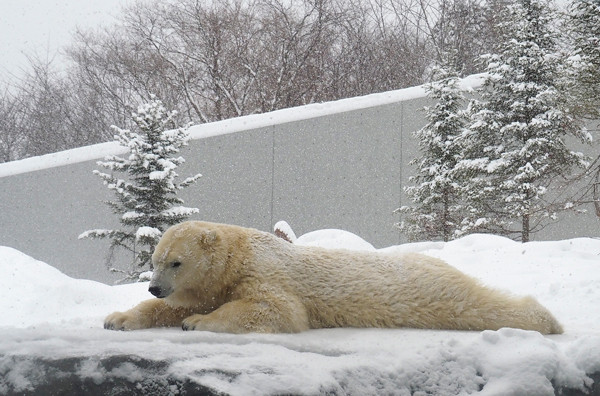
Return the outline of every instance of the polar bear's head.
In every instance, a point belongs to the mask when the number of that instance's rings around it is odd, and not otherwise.
[[[185,222],[169,228],[164,234],[156,247],[152,257],[154,272],[149,287],[149,291],[158,298],[165,298],[174,305],[183,306],[192,306],[200,304],[214,293],[215,281],[220,278],[226,264],[220,259],[219,248],[220,239],[218,230],[209,223],[199,222]]]

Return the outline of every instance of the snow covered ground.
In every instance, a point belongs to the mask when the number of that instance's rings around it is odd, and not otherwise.
[[[122,332],[109,331],[102,328],[103,318],[112,311],[126,309],[151,296],[145,283],[111,286],[91,281],[72,279],[50,266],[7,247],[0,247],[0,393],[35,393],[51,375],[74,377],[98,385],[118,378],[144,393],[142,384],[148,374],[137,369],[136,361],[157,362],[169,378],[199,384],[217,391],[239,395],[332,393],[336,394],[451,395],[476,393],[482,395],[553,395],[555,386],[582,390],[593,385],[589,374],[600,373],[600,240],[582,239],[521,244],[499,237],[484,235],[473,235],[448,243],[416,243],[381,249],[388,252],[417,251],[439,257],[488,285],[508,290],[516,294],[531,294],[554,313],[564,326],[566,334],[543,337],[540,333],[512,329],[478,332],[430,331],[407,329],[323,329],[288,335],[234,335],[203,332],[184,332],[177,328]],[[295,242],[353,249],[373,249],[370,244],[345,231],[325,230],[299,237]],[[76,361],[67,374],[57,369],[38,366],[40,361]],[[128,356],[108,369],[102,364],[108,356]],[[174,384],[170,389],[174,394],[180,391]]]

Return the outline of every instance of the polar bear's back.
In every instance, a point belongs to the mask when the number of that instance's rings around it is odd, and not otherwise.
[[[287,284],[302,301],[307,310],[313,328],[328,327],[398,327],[406,325],[416,298],[420,298],[418,292],[409,285],[414,279],[420,277],[419,272],[427,277],[433,267],[442,270],[453,269],[440,260],[416,254],[398,255],[294,245],[284,242],[275,241],[270,252],[262,251],[271,257],[265,258],[277,268],[269,268],[270,275],[281,271],[284,278],[276,282],[282,284]]]
[[[302,301],[307,310],[311,327],[406,327],[440,329],[463,329],[479,330],[512,327],[539,331],[543,333],[559,333],[563,330],[554,317],[532,297],[515,297],[503,292],[483,286],[479,282],[437,258],[415,253],[401,255],[384,253],[326,249],[315,247],[297,246],[284,242],[276,241],[276,252],[272,258],[277,266],[282,266],[288,279],[284,281]]]
[[[562,333],[560,325],[549,312],[532,298],[514,297],[502,292],[482,286],[475,280],[439,259],[419,254],[398,255],[373,252],[364,252],[294,245],[271,234],[252,229],[223,225],[207,225],[221,229],[218,249],[229,268],[228,273],[236,279],[229,280],[231,285],[244,285],[238,297],[253,300],[264,298],[274,306],[286,307],[287,311],[297,312],[299,318],[306,318],[309,328],[338,327],[412,327],[416,328],[478,330],[512,327],[549,333]]]

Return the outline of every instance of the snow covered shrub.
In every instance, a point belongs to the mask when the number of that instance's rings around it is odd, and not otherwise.
[[[78,238],[109,238],[111,242],[111,252],[116,248],[123,248],[132,254],[131,270],[123,271],[112,268],[110,270],[125,273],[129,279],[137,278],[140,273],[152,268],[151,255],[164,230],[170,226],[186,219],[192,214],[198,212],[197,208],[182,207],[183,200],[176,195],[178,191],[196,182],[200,174],[187,178],[181,183],[174,183],[177,176],[176,168],[184,162],[184,158],[177,156],[181,147],[186,146],[189,139],[187,128],[175,128],[172,118],[176,113],[167,111],[160,100],[154,99],[148,103],[140,106],[132,116],[139,132],[113,127],[116,132],[115,139],[130,152],[128,157],[110,156],[97,163],[111,172],[106,173],[95,170],[94,172],[115,195],[117,200],[104,202],[119,216],[122,229],[96,229],[83,232]],[[116,175],[125,173],[126,177],[122,178]]]

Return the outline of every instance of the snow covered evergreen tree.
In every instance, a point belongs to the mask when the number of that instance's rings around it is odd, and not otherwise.
[[[472,104],[471,122],[462,138],[466,157],[457,165],[457,170],[471,175],[471,186],[465,190],[465,197],[472,209],[464,222],[462,232],[487,231],[520,238],[522,242],[530,241],[531,234],[541,229],[565,206],[549,200],[548,188],[560,178],[570,175],[576,167],[587,166],[583,154],[568,149],[565,141],[567,137],[575,137],[588,142],[589,135],[567,110],[566,99],[559,86],[558,72],[562,59],[557,50],[555,33],[552,28],[554,16],[549,3],[543,0],[519,0],[508,7],[510,24],[505,31],[511,31],[511,37],[506,37],[501,44],[499,53],[486,56],[488,76],[481,90],[481,100]]]
[[[574,0],[569,7],[569,21],[573,35],[574,53],[571,59],[575,76],[572,79],[573,85],[571,92],[572,101],[578,113],[584,117],[600,119],[600,0]]]
[[[172,118],[175,112],[168,112],[160,100],[155,99],[139,107],[132,116],[139,132],[113,127],[116,132],[115,139],[130,152],[128,157],[110,156],[97,163],[111,172],[106,173],[95,170],[94,173],[100,177],[108,188],[115,193],[117,201],[105,201],[119,217],[123,229],[97,229],[84,232],[78,238],[109,238],[111,242],[111,250],[117,247],[123,248],[133,254],[132,270],[124,271],[131,280],[147,269],[152,269],[151,255],[163,232],[167,227],[185,220],[190,215],[199,211],[195,208],[182,207],[183,200],[176,195],[178,190],[182,189],[197,181],[201,174],[185,179],[182,183],[175,184],[176,168],[184,162],[183,158],[177,155],[182,147],[186,145],[189,139],[187,128],[173,129],[174,125]],[[125,173],[128,177],[120,178],[116,173]]]
[[[566,25],[567,29],[570,33],[571,54],[565,76],[565,84],[569,92],[570,104],[573,111],[579,118],[600,120],[600,0],[573,0],[568,7],[568,19]],[[600,217],[600,156],[597,156],[587,173],[589,186],[580,189],[580,197],[573,201],[584,205],[591,199],[595,206],[596,215]]]
[[[422,157],[415,159],[410,163],[417,166],[417,174],[409,179],[417,185],[405,187],[404,190],[414,205],[401,207],[395,211],[403,216],[403,220],[396,225],[412,240],[427,239],[442,239],[446,241],[454,238],[464,216],[464,208],[460,200],[460,184],[455,178],[454,168],[462,155],[463,149],[460,142],[457,138],[461,133],[465,123],[462,109],[465,103],[465,97],[459,86],[458,72],[446,65],[434,68],[433,75],[434,81],[425,86],[429,98],[437,100],[434,106],[425,108],[428,122],[424,127],[414,133],[419,143]]]

